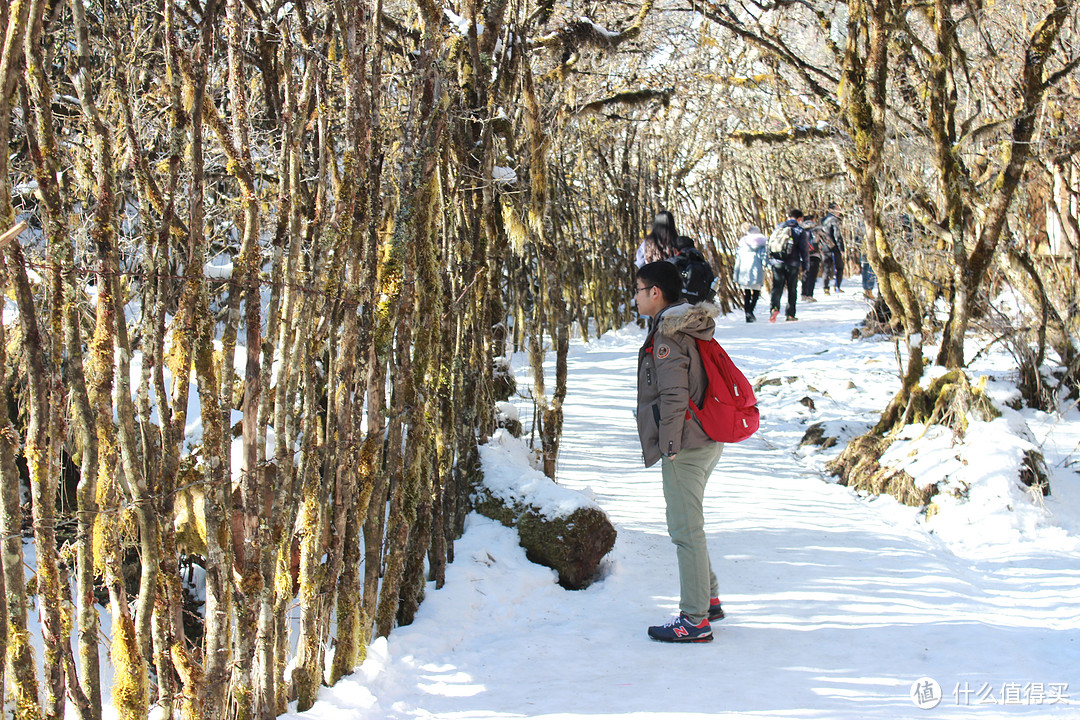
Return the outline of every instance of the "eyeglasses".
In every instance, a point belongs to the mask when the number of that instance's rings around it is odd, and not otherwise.
[[[646,291],[657,286],[643,286],[645,287],[640,287],[635,289],[634,296],[643,291]]]

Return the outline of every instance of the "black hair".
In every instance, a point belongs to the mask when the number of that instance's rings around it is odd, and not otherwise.
[[[788,217],[794,219],[799,219],[803,217],[803,214],[801,210],[797,208],[791,208],[788,213]]]
[[[676,240],[676,245],[677,249],[681,250],[687,248],[692,248],[696,247],[695,241],[691,238],[687,236],[679,235]]]
[[[661,210],[655,215],[652,227],[653,232],[659,232],[663,234],[670,234],[671,237],[676,237],[678,235],[673,215],[669,210]]]
[[[682,277],[677,267],[672,263],[665,261],[658,261],[646,264],[637,270],[636,275],[637,279],[660,288],[664,300],[671,304],[682,297]]]
[[[645,239],[646,251],[646,259],[651,262],[665,259],[675,255],[678,248],[676,241],[678,234],[672,212],[663,209],[656,214],[650,231]]]

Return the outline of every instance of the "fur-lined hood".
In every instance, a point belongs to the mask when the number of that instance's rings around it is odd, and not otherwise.
[[[704,302],[695,305],[684,301],[668,306],[658,315],[656,326],[656,332],[669,336],[678,333],[683,333],[696,338],[709,339],[713,337],[715,326],[715,318],[719,316],[719,308],[712,303]]]

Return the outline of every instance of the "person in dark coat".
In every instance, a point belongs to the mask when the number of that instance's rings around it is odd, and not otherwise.
[[[825,237],[824,242],[824,258],[822,262],[822,273],[825,293],[829,295],[831,282],[835,282],[835,292],[842,293],[841,284],[844,274],[845,246],[842,234],[840,220],[837,215],[839,209],[835,203],[830,203],[828,211],[822,219],[821,226]]]
[[[788,254],[770,254],[770,265],[772,273],[772,287],[770,307],[770,322],[775,322],[779,314],[781,301],[786,288],[787,294],[786,321],[796,321],[796,307],[800,270],[804,271],[808,270],[808,250],[805,233],[799,222],[804,214],[797,208],[792,208],[788,214],[788,219],[778,227],[790,227],[792,237],[795,241],[794,251]]]
[[[816,221],[816,216],[812,214],[807,214],[800,223],[806,232],[806,237],[808,249],[808,268],[803,272],[801,300],[805,302],[817,302],[813,295],[819,271],[823,262],[824,256],[818,236],[821,232],[821,227]]]

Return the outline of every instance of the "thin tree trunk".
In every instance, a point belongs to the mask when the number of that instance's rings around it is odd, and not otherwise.
[[[341,572],[336,589],[338,632],[330,679],[334,683],[361,662],[369,633],[363,610],[363,586],[359,570],[361,559],[360,534],[369,506],[378,446],[370,436],[365,440],[360,434],[368,356],[362,352],[347,352],[342,360],[336,407],[340,457],[335,472],[349,504],[339,516],[342,523]],[[370,101],[374,90],[370,72],[381,58],[381,37],[365,4],[352,9],[348,21],[346,116],[350,122],[349,143],[358,142],[359,146],[350,151],[347,174],[356,173],[360,168],[371,167],[370,153],[374,150],[372,131],[374,108]],[[365,348],[371,342],[363,309],[369,304],[374,270],[365,262],[373,219],[369,215],[372,196],[376,196],[378,173],[355,185],[349,204],[353,209],[342,214],[343,231],[347,233],[350,263],[342,335],[343,348]],[[367,55],[369,35],[374,37],[372,60]],[[381,2],[375,11],[376,24]]]
[[[26,273],[26,262],[18,241],[8,241],[3,249],[18,308],[26,372],[28,416],[25,447],[23,453],[28,466],[33,512],[34,537],[37,560],[37,591],[44,648],[44,694],[42,710],[46,718],[62,717],[65,692],[62,643],[67,637],[61,624],[61,608],[57,543],[55,538],[57,476],[50,472],[48,455],[50,422],[49,397],[49,379],[44,363],[46,352],[41,339],[32,289]]]
[[[1002,229],[1025,168],[1048,86],[1043,77],[1044,64],[1054,55],[1055,43],[1065,22],[1075,8],[1072,0],[1055,0],[1053,7],[1036,26],[1029,39],[1019,71],[1018,83],[1020,106],[1016,111],[1010,136],[1004,146],[1005,156],[1002,166],[992,185],[993,190],[982,219],[981,230],[969,255],[954,227],[952,242],[957,265],[954,269],[955,292],[937,360],[938,364],[951,368],[964,368],[963,342],[979,291],[994,260]],[[938,14],[951,13],[952,7],[939,0]],[[952,222],[952,199],[947,196],[950,207],[950,222]],[[959,176],[951,186],[959,186]],[[948,30],[950,38],[953,32],[951,26]]]
[[[0,418],[0,489],[3,505],[0,515],[0,543],[2,543],[6,614],[3,620],[7,630],[6,665],[10,670],[8,691],[15,709],[15,720],[35,720],[41,717],[38,692],[38,680],[27,625],[28,602],[25,584],[22,542],[21,481],[15,462],[16,450],[21,443],[7,413],[1,413]],[[6,407],[9,401],[6,352],[7,348],[6,323],[0,322],[0,366],[3,375],[0,397]],[[9,271],[4,258],[6,253],[0,251],[0,264],[4,265],[0,280],[6,295]],[[0,247],[10,242],[18,242],[13,238],[27,226],[22,222],[12,233],[5,232]]]
[[[31,7],[30,28],[26,52],[31,59],[28,84],[36,111],[27,136],[43,206],[42,214],[50,239],[49,247],[54,266],[54,314],[51,335],[54,339],[50,366],[58,369],[62,358],[59,339],[63,337],[67,344],[67,376],[78,418],[76,428],[82,462],[78,493],[77,546],[77,571],[79,656],[82,668],[81,686],[79,676],[66,677],[79,716],[91,720],[100,719],[100,678],[97,648],[97,611],[94,605],[94,564],[91,538],[96,507],[97,442],[82,363],[83,352],[76,301],[77,292],[72,269],[72,246],[66,222],[67,215],[57,185],[59,155],[53,129],[52,96],[40,68],[41,5]],[[50,404],[54,417],[66,405],[57,377],[53,382]],[[66,435],[57,422],[49,434],[56,448],[51,454],[58,456],[60,439]],[[58,651],[66,657],[70,654],[70,640],[65,632],[59,639]],[[75,665],[64,662],[69,674],[76,670]],[[57,467],[50,471],[59,476]]]
[[[55,297],[54,311],[48,321],[54,341],[47,346],[41,337],[33,294],[26,274],[25,259],[18,241],[11,240],[4,248],[19,313],[27,380],[28,426],[24,453],[30,476],[37,569],[37,590],[44,645],[44,677],[42,711],[48,718],[64,716],[65,684],[63,644],[71,641],[61,623],[61,605],[56,534],[56,494],[59,477],[59,443],[65,434],[57,425],[60,408],[58,402],[59,380],[53,373],[59,371],[59,297]],[[24,53],[27,69],[27,84],[34,107],[38,144],[35,162],[39,177],[55,170],[56,147],[52,137],[51,93],[42,68],[43,61],[41,43],[44,2],[39,0],[31,5]],[[46,233],[55,248],[66,243],[66,229],[55,185],[49,177],[44,216]],[[61,291],[58,273],[53,271],[52,291]],[[53,371],[46,370],[45,357]],[[58,412],[54,418],[51,408]]]
[[[67,242],[57,249],[58,262],[64,275],[64,333],[67,350],[67,376],[72,395],[73,423],[80,455],[80,477],[77,490],[78,513],[77,518],[77,535],[76,586],[78,621],[78,642],[81,686],[90,704],[92,720],[101,720],[100,663],[98,645],[99,623],[94,591],[95,579],[93,531],[97,509],[98,443],[83,362],[83,343],[77,302],[78,288],[74,269],[71,243]]]
[[[246,365],[244,379],[241,462],[239,488],[241,503],[243,539],[240,592],[242,600],[236,629],[238,662],[234,676],[235,698],[238,716],[270,720],[276,713],[273,661],[274,638],[272,625],[274,554],[277,545],[269,540],[269,528],[273,526],[273,494],[260,461],[266,443],[260,451],[259,437],[264,431],[259,425],[260,398],[263,392],[260,366],[261,344],[261,302],[257,283],[260,264],[258,199],[253,181],[253,167],[251,161],[246,90],[247,81],[243,73],[242,7],[239,0],[227,0],[226,5],[229,88],[233,146],[237,155],[234,172],[241,186],[243,217],[241,251],[236,263],[241,275],[235,279],[244,292],[246,340]],[[252,705],[250,709],[242,707],[250,691]]]
[[[171,711],[178,702],[186,716],[198,720],[201,716],[201,689],[190,684],[202,676],[202,669],[190,656],[184,642],[181,590],[175,568],[177,553],[173,520],[181,449],[164,375],[166,316],[172,284],[169,280],[171,235],[173,230],[186,235],[187,229],[176,214],[176,199],[183,152],[185,115],[182,98],[182,75],[174,31],[165,31],[164,53],[168,76],[164,86],[169,103],[167,180],[164,194],[154,180],[137,131],[127,70],[121,57],[116,72],[121,79],[120,100],[130,151],[135,159],[135,175],[147,201],[141,204],[150,242],[144,260],[147,279],[144,290],[142,365],[139,411],[144,419],[151,416],[150,395],[152,389],[159,420],[158,429],[144,429],[144,450],[148,457],[157,454],[157,463],[147,463],[148,468],[156,467],[156,494],[162,523],[161,542],[160,591],[165,602],[155,606],[153,635],[159,706]],[[172,0],[165,0],[163,21],[166,28],[173,28],[175,9]],[[215,593],[211,582],[212,572],[207,569],[207,608]],[[150,219],[150,208],[161,214],[156,226]],[[212,438],[212,430],[204,425],[204,429]]]
[[[0,122],[0,147],[9,148],[11,125],[6,119],[11,117],[11,101],[22,68],[23,48],[32,0],[11,0],[0,15],[0,28],[3,44],[0,56],[0,118],[4,118],[5,122]],[[15,218],[11,202],[11,195],[9,165],[10,158],[8,153],[0,153],[0,231],[5,233],[15,225]]]
[[[176,93],[185,59],[176,42],[180,34],[173,0],[165,0],[167,55],[173,81],[172,91],[171,179],[180,160],[184,140],[183,131],[185,120],[190,123],[190,180],[187,211],[188,242],[181,295],[174,323],[172,350],[174,376],[171,394],[171,422],[166,429],[166,452],[177,452],[184,440],[191,372],[194,365],[200,396],[209,471],[204,501],[207,547],[204,673],[197,666],[181,663],[180,670],[190,708],[206,718],[224,718],[230,656],[228,643],[230,623],[228,594],[231,554],[222,544],[222,525],[230,527],[229,481],[222,458],[215,451],[223,442],[217,378],[213,372],[212,351],[206,336],[209,311],[202,269],[206,254],[204,219],[203,105],[205,101],[208,66],[218,7],[218,0],[209,0],[203,7],[199,36],[190,62],[191,106],[183,108]],[[172,655],[185,661],[184,648],[176,646]],[[168,225],[163,223],[163,248]]]
[[[326,499],[320,487],[321,465],[317,449],[317,402],[313,388],[315,375],[313,354],[307,350],[304,354],[304,439],[300,464],[298,471],[301,487],[300,498],[301,506],[295,529],[300,546],[299,595],[301,618],[293,678],[294,691],[301,711],[311,708],[322,679],[320,662],[321,658],[322,628],[318,612],[321,587],[319,568],[321,555],[320,542],[324,532]]]

